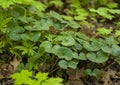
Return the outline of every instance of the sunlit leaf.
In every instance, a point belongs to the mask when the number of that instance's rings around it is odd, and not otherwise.
[[[29,84],[25,82],[28,81],[29,81],[32,74],[33,73],[26,70],[22,70],[21,73],[16,73],[10,77],[12,77],[12,79],[16,79],[15,82],[16,85],[22,85],[23,83],[27,84]],[[18,78],[19,78],[19,79],[18,80]]]
[[[98,30],[97,34],[108,35],[110,34],[112,30],[110,29],[102,28],[97,29],[97,32]]]
[[[2,8],[6,8],[9,7],[9,6],[14,4],[14,1],[13,3],[14,0],[0,0],[0,5]]]

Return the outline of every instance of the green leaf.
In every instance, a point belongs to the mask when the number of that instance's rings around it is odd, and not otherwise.
[[[78,53],[76,52],[73,53],[73,58],[78,59]]]
[[[30,32],[32,33],[27,33],[21,34],[21,38],[24,40],[30,40],[36,42],[38,41],[41,35],[41,33],[39,32]]]
[[[52,47],[52,46],[51,42],[47,41],[43,41],[40,45],[40,47],[44,48],[46,52],[51,53]]]
[[[100,44],[96,41],[94,41],[90,44],[89,42],[85,42],[83,45],[84,48],[89,51],[96,51],[100,50]]]
[[[94,69],[91,75],[97,78],[100,76],[101,72],[99,69]]]
[[[103,45],[101,49],[103,50],[103,52],[107,53],[112,54],[112,49],[107,45],[104,46]]]
[[[70,20],[68,24],[70,27],[75,28],[79,28],[80,26],[77,22]]]
[[[71,69],[76,69],[77,67],[78,61],[74,60],[68,62],[68,67],[73,68]]]
[[[41,72],[37,73],[37,75],[35,76],[36,80],[37,78],[40,83],[48,78],[47,75],[48,77],[48,73],[42,73]]]
[[[81,44],[76,43],[74,46],[74,49],[80,51],[82,50],[82,48]]]
[[[39,72],[35,75],[32,75],[32,72],[30,72],[27,70],[23,70],[19,73],[16,73],[12,74],[11,78],[15,80],[14,84],[17,85],[24,85],[22,84],[29,85],[64,85],[62,83],[62,79],[60,78],[50,78],[46,77],[48,76],[48,73],[43,73]]]
[[[106,43],[110,46],[114,44],[118,44],[118,43],[113,36],[110,36],[105,38],[105,43]]]
[[[33,26],[25,26],[23,27],[27,30],[36,31],[45,30],[49,30],[49,27],[52,26],[53,26],[53,21],[52,20],[48,18],[49,19],[41,19],[37,21],[35,21]],[[46,24],[47,24],[47,25],[46,26]]]
[[[22,71],[25,67],[26,66],[22,63],[21,63],[17,66],[16,71]]]
[[[120,56],[116,58],[115,60],[120,66]]]
[[[103,63],[107,61],[109,57],[107,57],[109,56],[101,51],[99,51],[95,54],[96,53],[87,53],[87,56],[88,60],[89,60],[96,63]]]
[[[0,26],[0,30],[2,33],[6,33],[8,31],[4,28],[6,28],[8,23],[9,22],[13,19],[11,17],[7,18],[3,18],[5,17],[1,14],[0,15],[0,23],[1,21]]]
[[[0,6],[2,6],[2,8],[6,8],[9,7],[9,6],[14,4],[14,1],[13,3],[14,0],[0,0]]]
[[[65,15],[61,15],[62,18],[69,21],[73,20],[73,17]]]
[[[22,6],[15,6],[15,8],[14,6],[11,12],[11,13],[15,18],[24,17],[26,16],[26,9]]]
[[[80,21],[86,20],[86,16],[82,16],[78,15],[79,16],[75,16],[74,19],[79,21],[82,20]]]
[[[30,69],[38,69],[39,63],[38,59],[39,60],[41,58],[42,54],[40,53],[36,53],[31,57],[30,58]]]
[[[116,27],[119,32],[120,29],[120,22],[117,22],[117,23]]]
[[[84,34],[80,32],[77,32],[76,34],[80,39],[87,40],[88,42],[89,38],[89,37]]]
[[[32,72],[30,72],[27,70],[23,70],[19,73],[16,73],[11,76],[13,80],[14,78],[15,80],[15,85],[22,85],[24,83],[25,84],[29,84],[25,81],[29,81],[32,74]]]
[[[1,21],[0,26],[1,27],[6,27],[7,23],[11,21],[12,19],[12,17],[6,18],[4,18],[0,17],[1,18],[3,19],[0,19],[0,23]],[[1,16],[1,15],[0,14],[0,16]]]
[[[63,21],[62,16],[61,18],[60,14],[58,14],[58,13],[54,11],[50,11],[50,16],[60,21]]]
[[[98,51],[97,54],[96,63],[103,63],[107,61],[109,57],[108,54],[105,53],[101,51]]]
[[[46,7],[45,5],[40,2],[32,0],[30,4],[31,5],[33,5],[35,7],[40,11],[44,11]]]
[[[64,60],[60,60],[58,63],[58,64],[61,68],[66,69],[68,68],[68,62]]]
[[[64,85],[62,83],[62,79],[60,78],[49,78],[49,79],[45,81],[40,85]]]
[[[63,38],[61,44],[65,46],[71,46],[75,44],[75,41],[73,37],[71,36],[63,36]]]
[[[55,29],[60,30],[64,30],[66,26],[67,28],[68,24],[66,23],[62,23],[58,21],[59,22],[54,23],[54,25],[53,25]]]
[[[82,72],[86,75],[91,75],[92,71],[91,69],[87,69]]]
[[[110,20],[111,20],[115,17],[112,15],[110,15],[112,14],[108,12],[112,9],[109,9],[105,7],[100,7],[96,10],[94,9],[90,9],[91,12],[93,12],[97,13],[101,16]]]
[[[66,47],[58,46],[60,45],[55,45],[52,49],[52,53],[56,55],[60,58],[63,58],[67,60],[71,60],[73,58],[73,54],[72,50]]]
[[[112,46],[112,55],[116,56],[120,56],[120,47],[118,45],[114,44]]]
[[[78,41],[81,45],[82,44],[86,43],[86,41],[82,39],[78,38],[75,38],[77,42]]]
[[[100,49],[101,45],[100,45],[99,41],[95,40],[93,40],[91,44],[91,46],[94,50],[95,51],[101,50]]]
[[[120,35],[120,30],[116,30],[115,35],[115,37],[119,37]]]
[[[50,5],[54,5],[58,7],[62,7],[63,6],[63,2],[60,0],[52,0],[54,1],[50,1]]]
[[[76,16],[74,16],[74,19],[77,20],[85,20],[88,15],[88,13],[85,9],[81,8],[77,9],[76,10]]]
[[[98,31],[97,34],[108,35],[110,34],[112,30],[110,29],[102,28],[98,28],[97,31]]]
[[[84,74],[87,75],[92,76],[98,78],[100,76],[101,72],[99,69],[90,70],[92,69],[86,69],[85,71],[84,69]]]
[[[23,42],[23,45],[19,45],[14,47],[14,48],[19,50],[22,51],[22,55],[28,54],[26,55],[30,56],[33,56],[35,52],[35,49],[38,49],[38,47],[33,45],[35,45],[35,43],[27,42]]]
[[[80,57],[77,59],[83,60],[87,60],[87,55],[86,57],[85,53],[81,52],[78,57]]]
[[[117,8],[118,7],[118,3],[111,2],[111,3],[106,4],[106,6],[112,9],[113,8]]]
[[[12,40],[17,41],[21,39],[21,34],[25,31],[24,28],[23,28],[19,26],[15,26],[17,27],[11,28],[9,30],[9,36]]]

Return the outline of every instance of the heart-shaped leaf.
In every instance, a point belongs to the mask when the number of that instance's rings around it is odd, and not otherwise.
[[[87,53],[87,56],[88,60],[89,60],[96,63],[103,63],[107,61],[108,59],[108,55],[101,51],[98,51],[96,54],[92,52],[91,53]]]
[[[87,55],[86,57],[85,53],[81,52],[78,57],[80,57],[77,59],[83,60],[87,60]]]
[[[103,45],[101,49],[103,50],[103,52],[107,53],[112,54],[112,49],[107,45],[104,46]]]
[[[73,48],[73,49],[77,51],[77,50],[80,51],[82,50],[82,46],[80,44],[76,43]]]
[[[36,21],[32,24],[35,24],[32,26],[25,26],[24,28],[27,30],[36,31],[45,30],[49,30],[49,27],[52,26],[53,26],[53,21],[52,20],[48,18],[49,19],[42,19],[38,21]]]
[[[86,50],[91,51],[96,51],[100,50],[100,44],[98,42],[94,41],[90,44],[89,42],[84,43],[83,46]]]
[[[67,61],[63,60],[60,60],[58,63],[58,64],[61,68],[66,69],[68,68],[68,65]]]
[[[79,53],[74,52],[73,54],[73,58],[78,59],[79,59],[78,54]]]
[[[71,60],[73,58],[73,54],[72,50],[66,47],[58,46],[60,45],[55,45],[52,49],[52,53],[53,53],[59,57],[60,58],[65,58],[67,60]]]
[[[30,32],[32,33],[27,33],[21,34],[21,38],[24,40],[30,40],[36,42],[38,41],[41,35],[41,33],[39,32]]]
[[[71,60],[73,61],[69,61],[68,63],[68,67],[73,68],[71,69],[76,69],[77,67],[77,65],[79,61]]]
[[[9,31],[9,35],[11,39],[17,41],[21,39],[21,34],[25,31],[24,28],[23,28],[19,26],[15,26],[17,27],[10,28]]]
[[[71,36],[63,36],[62,45],[67,46],[71,46],[75,44],[75,41],[73,37]]]
[[[120,47],[118,45],[114,44],[112,46],[112,55],[116,56],[120,56]]]
[[[51,42],[47,41],[44,41],[40,44],[41,45],[39,46],[44,48],[46,52],[51,53],[52,47],[52,46]]]
[[[11,13],[15,18],[22,17],[26,16],[26,9],[22,6],[18,6],[18,5],[14,7],[13,8],[11,12]]]

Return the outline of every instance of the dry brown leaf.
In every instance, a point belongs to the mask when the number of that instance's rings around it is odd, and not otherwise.
[[[5,77],[10,77],[10,76],[13,72],[13,66],[9,64],[3,64],[0,69],[1,69],[1,74]]]
[[[13,64],[14,70],[15,71],[18,65],[19,65],[21,60],[20,59],[18,60],[15,56],[12,61],[10,63],[12,66]]]
[[[102,78],[102,79],[104,82],[104,84],[102,85],[114,85],[112,81],[111,80],[111,76],[115,76],[116,72],[116,71],[109,69],[108,70]]]
[[[69,76],[70,85],[84,85],[81,79],[79,78],[82,77],[82,70],[84,69],[68,69],[67,73]]]

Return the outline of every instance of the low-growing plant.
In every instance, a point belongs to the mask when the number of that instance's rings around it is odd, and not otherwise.
[[[0,53],[3,54],[8,54],[12,56],[16,56],[21,58],[21,68],[26,69],[30,69],[30,70],[34,69],[37,70],[41,67],[41,68],[46,65],[47,62],[49,64],[54,63],[54,65],[49,65],[50,71],[57,67],[59,68],[67,69],[69,68],[76,69],[78,64],[82,61],[84,62],[88,61],[94,64],[103,64],[107,61],[108,61],[110,57],[116,62],[120,64],[120,48],[119,43],[116,38],[120,36],[119,27],[119,21],[117,24],[117,30],[115,30],[115,36],[111,35],[113,31],[110,29],[102,28],[98,28],[97,31],[98,38],[94,38],[79,31],[82,26],[90,23],[86,20],[89,19],[86,17],[90,17],[92,16],[88,14],[92,12],[93,12],[98,14],[106,19],[112,20],[114,18],[115,14],[120,14],[120,10],[114,9],[116,7],[115,4],[110,9],[110,4],[106,7],[100,7],[96,10],[92,9],[89,11],[84,8],[84,6],[89,5],[88,1],[83,3],[78,0],[72,0],[70,1],[67,9],[67,13],[63,13],[59,14],[59,13],[53,10],[49,10],[49,8],[53,5],[58,6],[61,10],[64,4],[62,0],[49,0],[49,4],[44,1],[39,3],[37,1],[33,0],[12,0],[7,2],[7,0],[4,3],[0,1],[0,36]],[[32,72],[29,72],[25,70],[24,70],[20,73],[12,74],[12,78],[15,79],[15,84],[33,84],[39,85],[41,82],[41,85],[52,85],[54,81],[59,81],[55,85],[60,85],[61,80],[49,79],[47,78],[47,74],[41,73],[36,74],[36,75],[32,76]],[[89,69],[85,71],[85,75],[93,76],[97,78],[98,75],[100,70],[96,69],[93,70]],[[89,27],[93,27],[92,26],[88,26],[88,29],[90,29]],[[23,69],[18,68],[19,71]],[[93,21],[97,22],[97,19]],[[91,66],[92,69],[95,68]],[[42,78],[44,80],[39,80]],[[68,3],[67,0],[66,3]],[[28,81],[25,80],[28,79]]]
[[[83,72],[85,76],[88,75],[94,77],[98,79],[100,78],[102,72],[98,69],[92,69],[94,70],[89,69],[85,69],[87,70],[83,70],[85,71]]]
[[[102,28],[98,28],[97,30],[97,34],[102,35],[110,35],[112,31],[111,29]]]
[[[90,11],[98,14],[104,18],[111,20],[116,16],[113,15],[117,14],[120,14],[120,10],[118,9],[112,9],[105,7],[100,7],[97,9],[90,9]]]
[[[11,75],[11,78],[14,79],[15,83],[14,81],[14,85],[20,85],[24,84],[31,85],[64,85],[62,83],[62,79],[60,78],[50,78],[48,77],[48,73],[43,73],[39,72],[35,75],[36,74],[32,75],[34,74],[30,71],[26,70],[23,70],[19,73],[15,73]]]

